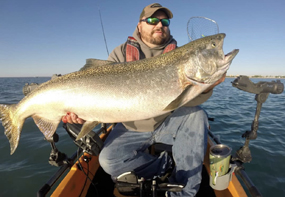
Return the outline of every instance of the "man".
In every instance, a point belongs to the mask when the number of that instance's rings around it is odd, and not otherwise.
[[[99,157],[100,164],[104,170],[114,178],[125,172],[133,171],[139,177],[150,179],[156,176],[163,176],[167,170],[171,168],[173,162],[166,151],[162,152],[159,157],[152,156],[145,151],[149,146],[155,143],[162,143],[172,145],[172,150],[175,167],[169,181],[175,183],[182,183],[186,185],[182,192],[168,192],[167,196],[195,196],[200,186],[203,161],[207,145],[207,132],[209,127],[206,113],[201,108],[196,106],[206,101],[211,96],[213,88],[224,80],[225,76],[209,89],[182,107],[170,113],[149,119],[131,122],[118,123],[106,140]],[[162,7],[158,2],[145,7],[142,12],[136,29],[133,34],[133,37],[129,37],[127,42],[115,48],[107,59],[118,62],[133,61],[145,58],[153,57],[167,52],[176,48],[176,42],[170,34],[169,26],[170,20],[173,16],[172,12],[168,8]],[[84,121],[72,113],[68,113],[63,119],[64,122],[84,124]]]

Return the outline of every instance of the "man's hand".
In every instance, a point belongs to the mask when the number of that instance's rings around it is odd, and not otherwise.
[[[62,118],[62,122],[66,123],[75,124],[84,124],[86,121],[78,117],[75,113],[69,112],[68,111],[67,115],[63,116]]]
[[[224,81],[226,77],[226,72],[221,78],[206,90],[202,93],[208,93],[210,91],[216,86],[223,82],[224,82]]]

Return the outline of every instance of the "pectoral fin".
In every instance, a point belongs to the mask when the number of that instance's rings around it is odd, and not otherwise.
[[[163,111],[172,111],[182,106],[188,102],[189,100],[190,102],[191,96],[190,98],[191,92],[191,88],[192,86],[190,85],[188,86],[187,86],[181,94],[166,107]]]
[[[60,123],[60,120],[49,120],[44,118],[37,115],[33,115],[32,117],[35,123],[40,130],[44,135],[46,139],[50,139],[53,135],[55,132],[57,128],[59,123]]]
[[[94,121],[95,122],[87,121],[83,124],[83,125],[80,132],[79,133],[76,139],[77,140],[78,140],[88,134],[93,128],[97,126],[100,122]]]

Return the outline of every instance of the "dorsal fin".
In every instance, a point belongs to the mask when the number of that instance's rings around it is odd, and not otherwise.
[[[95,59],[89,58],[91,59],[86,59],[86,63],[80,70],[80,71],[88,69],[94,67],[106,65],[113,64],[117,63],[116,62],[105,60]]]

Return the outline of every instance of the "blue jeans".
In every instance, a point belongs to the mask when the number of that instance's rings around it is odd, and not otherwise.
[[[172,150],[175,167],[170,178],[170,183],[182,183],[186,185],[182,192],[170,192],[167,196],[195,196],[195,195],[199,189],[202,177],[201,173],[207,145],[207,134],[209,126],[207,115],[203,109],[199,107],[181,107],[168,116],[158,128],[151,132],[141,132],[129,131],[121,124],[117,124],[106,140],[103,148],[100,154],[99,159],[101,165],[104,170],[113,177],[116,177],[125,172],[134,171],[137,176],[147,178],[163,175],[167,169],[171,166],[171,160],[167,153],[163,151],[159,157],[148,154],[145,150],[154,143],[162,143],[172,145]]]

